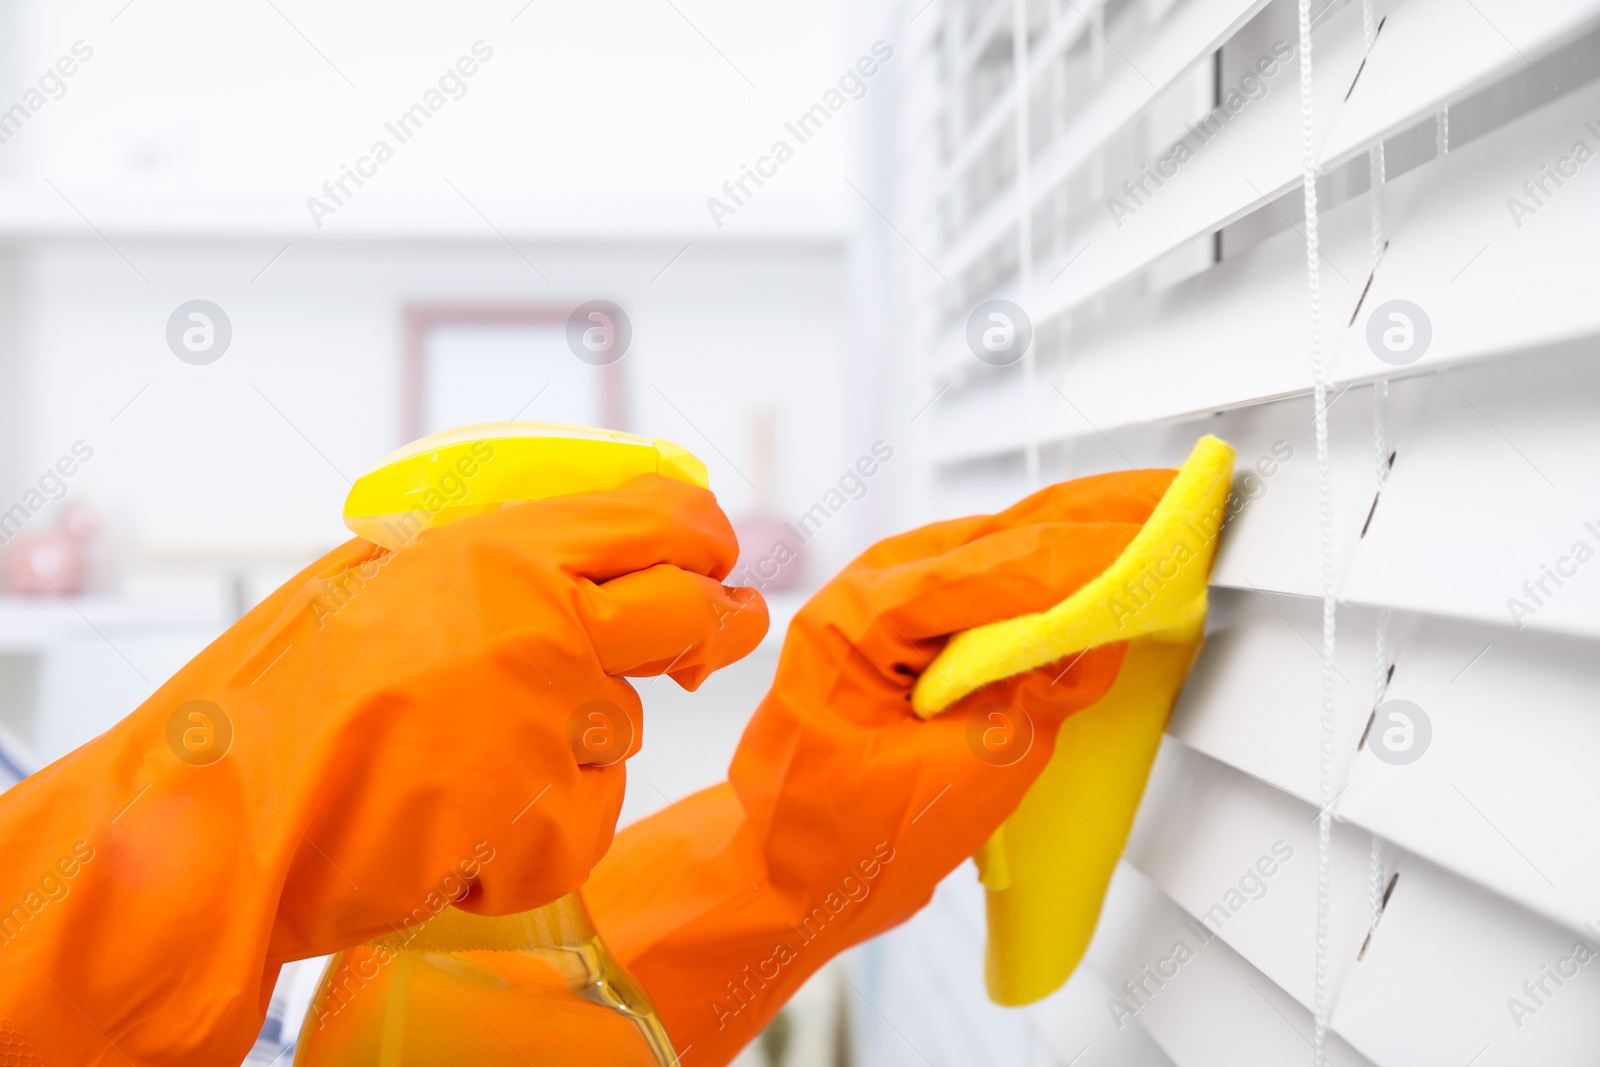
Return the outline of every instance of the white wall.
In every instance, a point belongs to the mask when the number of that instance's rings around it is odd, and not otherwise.
[[[693,248],[656,279],[680,248],[646,243],[629,246],[524,246],[552,282],[544,284],[506,247],[480,244],[296,246],[252,283],[280,247],[256,242],[196,243],[120,242],[148,283],[102,243],[53,242],[28,248],[15,292],[21,308],[14,362],[25,438],[5,481],[10,496],[80,438],[94,446],[95,455],[71,481],[71,499],[94,502],[135,555],[305,553],[344,537],[338,518],[346,482],[400,443],[402,308],[408,303],[450,301],[573,304],[600,296],[618,301],[634,321],[634,345],[623,361],[629,429],[678,441],[706,459],[716,491],[734,515],[751,505],[751,413],[772,408],[781,427],[773,493],[779,510],[799,514],[871,443],[850,439],[844,400],[851,386],[843,251],[837,244]],[[174,307],[197,296],[218,302],[233,322],[233,344],[217,363],[197,367],[180,362],[166,346],[165,324]],[[529,397],[507,398],[507,418]]]
[[[412,102],[475,41],[483,39],[495,55],[392,166],[383,181],[395,187],[434,188],[441,170],[527,195],[618,190],[704,197],[768,142],[767,131],[814,98],[861,49],[839,39],[839,3],[745,5],[726,0],[604,0],[574,6],[519,0],[318,4],[295,0],[253,5],[105,0],[15,4],[5,102],[79,39],[95,50],[63,95],[30,122],[28,156],[11,173],[135,187],[313,189],[378,135],[382,124]],[[834,192],[840,146],[819,141],[785,178],[795,190]]]

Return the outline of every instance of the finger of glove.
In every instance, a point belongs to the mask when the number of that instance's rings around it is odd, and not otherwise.
[[[738,544],[730,522],[708,490],[657,475],[643,475],[615,489],[563,496],[516,505],[457,523],[439,533],[462,537],[507,536],[522,547],[556,561],[568,574],[601,582],[663,563],[719,579],[729,574],[738,556]]]
[[[1127,643],[1121,642],[1076,652],[1055,663],[986,686],[957,702],[946,713],[986,719],[993,710],[1011,709],[1022,733],[1029,734],[1042,725],[1053,725],[1072,713],[1088,707],[1103,698],[1119,672],[1126,653]],[[969,746],[976,741],[975,731],[969,729]],[[974,754],[986,755],[974,747]]]
[[[936,867],[942,875],[989,837],[1002,819],[1011,812],[1051,759],[1062,723],[1072,714],[1091,706],[1104,697],[1114,683],[1125,657],[1125,643],[1094,648],[1065,662],[998,682],[966,697],[936,719],[899,731],[907,749],[899,756],[925,768],[938,767],[946,780],[952,782],[951,796],[960,814],[945,813],[941,828],[951,839],[944,844],[952,847]],[[920,729],[942,721],[942,730]]]
[[[915,641],[942,636],[994,621],[1049,609],[1104,571],[1139,532],[1139,524],[1115,522],[1079,523],[1058,522],[1029,524],[994,532],[935,555],[875,570],[842,575],[841,579],[871,611],[863,619],[870,626],[880,616],[900,638]]]
[[[881,541],[856,560],[849,568],[886,566],[939,555],[996,532],[1033,524],[1113,522],[1143,524],[1177,473],[1169,469],[1125,471],[1071,480],[1045,487],[999,513],[941,521]]]
[[[742,658],[758,645],[768,629],[768,612],[764,601],[754,589],[725,587],[713,579],[665,563],[601,583],[582,582],[576,602],[579,616],[607,675],[644,677],[667,673],[687,690],[695,689],[712,671]]]

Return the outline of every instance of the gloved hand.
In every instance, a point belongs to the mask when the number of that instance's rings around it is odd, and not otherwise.
[[[116,727],[0,796],[0,902],[11,909],[0,939],[0,1015],[46,1064],[237,1064],[256,1037],[280,963],[352,946],[437,912],[453,896],[464,909],[495,915],[536,907],[576,888],[609,845],[625,784],[621,761],[642,739],[639,698],[621,676],[669,673],[688,688],[758,644],[767,622],[758,594],[719,585],[737,557],[734,533],[709,492],[651,474],[615,490],[534,501],[427,531],[393,554],[356,539],[301,573],[222,636]]]
[[[1105,569],[1137,533],[1171,479],[1172,471],[1111,474],[1052,486],[1002,513],[931,525],[881,542],[852,563],[800,610],[788,632],[773,686],[748,725],[725,781],[623,831],[582,892],[607,944],[652,996],[666,1028],[688,1067],[724,1065],[763,1027],[808,976],[841,950],[896,925],[925,905],[940,880],[986,842],[1048,761],[1062,719],[1102,697],[1116,676],[1125,646],[1107,645],[1060,664],[981,689],[938,718],[919,721],[908,704],[913,685],[953,632],[1053,606]]]

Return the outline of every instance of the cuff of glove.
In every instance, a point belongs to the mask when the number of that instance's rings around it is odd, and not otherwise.
[[[717,1067],[730,1061],[763,1028],[809,976],[835,956],[875,931],[852,920],[895,853],[887,843],[861,860],[858,873],[844,876],[835,890],[821,894],[811,909],[769,884],[764,855],[731,784],[725,782],[676,803],[620,833],[582,892],[606,945],[648,992],[686,1067]]]

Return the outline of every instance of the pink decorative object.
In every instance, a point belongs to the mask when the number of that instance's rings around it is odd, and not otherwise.
[[[56,527],[48,530],[23,532],[6,544],[3,563],[6,591],[23,596],[78,595],[85,591],[88,574],[88,546],[98,525],[86,508],[68,507]]]

